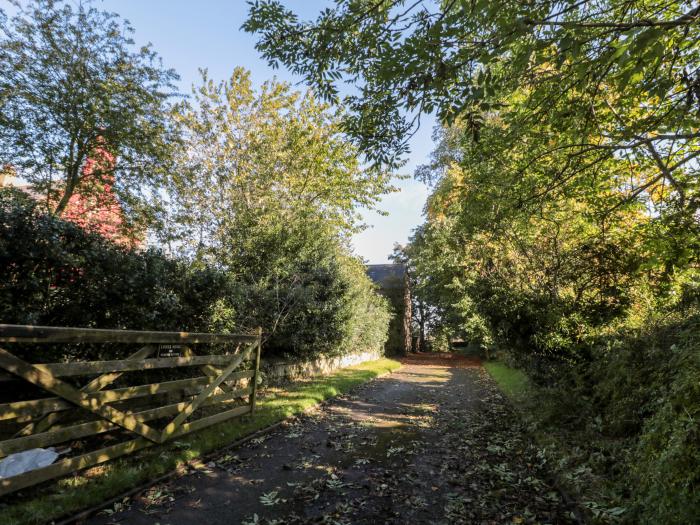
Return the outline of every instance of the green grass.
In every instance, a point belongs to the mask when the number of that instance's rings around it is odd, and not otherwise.
[[[400,363],[386,358],[343,369],[331,375],[291,385],[283,391],[277,391],[258,400],[255,418],[236,419],[219,424],[177,440],[170,444],[154,447],[128,457],[114,461],[79,474],[31,489],[6,497],[0,510],[1,520],[4,525],[44,523],[98,504],[114,497],[138,485],[171,471],[187,462],[288,417],[297,414],[329,398],[336,396],[372,379],[400,368]]]
[[[512,368],[499,361],[486,361],[484,366],[488,372],[498,385],[501,390],[515,403],[521,403],[529,393],[531,388],[529,380],[525,373],[520,370]]]
[[[500,389],[511,400],[518,410],[518,416],[525,422],[527,430],[556,480],[559,488],[577,501],[585,522],[600,523],[620,523],[619,514],[625,510],[625,497],[620,489],[620,483],[611,477],[615,471],[610,469],[623,464],[622,459],[632,446],[629,440],[603,436],[599,428],[589,426],[574,426],[562,418],[562,409],[569,415],[572,411],[556,396],[562,391],[542,389],[531,383],[523,371],[511,368],[499,361],[484,362],[485,367]],[[611,461],[618,462],[614,466]]]

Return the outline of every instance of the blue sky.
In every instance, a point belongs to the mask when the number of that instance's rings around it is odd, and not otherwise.
[[[255,49],[255,37],[239,29],[247,14],[247,3],[242,0],[102,0],[96,2],[96,6],[112,11],[129,20],[135,29],[134,39],[138,45],[150,42],[161,56],[165,66],[174,68],[181,76],[180,87],[187,94],[191,85],[199,80],[198,68],[203,67],[209,70],[210,78],[218,80],[229,77],[234,67],[242,66],[250,70],[254,82],[258,84],[274,76],[295,83],[300,81],[283,69],[272,70]],[[396,182],[401,191],[385,197],[380,207],[390,215],[381,216],[373,212],[364,212],[365,221],[372,227],[353,238],[355,252],[371,263],[384,263],[395,242],[404,243],[413,229],[422,222],[421,213],[428,192],[424,185],[411,178]],[[431,136],[434,119],[427,117],[418,133],[413,138],[408,163],[400,172],[412,175],[416,166],[425,162],[433,146]],[[305,19],[314,18],[320,10],[332,2],[320,0],[285,0],[285,4]],[[7,9],[6,1],[0,0],[0,5]]]

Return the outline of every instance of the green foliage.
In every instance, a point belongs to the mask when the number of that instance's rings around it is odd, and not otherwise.
[[[654,523],[680,523],[698,506],[695,493],[697,462],[697,371],[696,312],[698,297],[697,251],[692,249],[698,242],[698,221],[680,220],[681,215],[652,212],[656,189],[630,200],[618,174],[627,170],[624,159],[610,159],[581,170],[578,181],[548,192],[550,177],[566,159],[544,160],[512,174],[502,166],[520,166],[520,148],[535,148],[536,142],[521,146],[499,139],[504,123],[495,117],[484,122],[481,144],[458,138],[467,134],[459,122],[444,134],[432,166],[425,168],[436,185],[426,208],[427,222],[416,231],[410,252],[421,284],[415,291],[438,309],[440,322],[454,334],[507,354],[510,361],[525,370],[539,388],[538,409],[545,431],[564,435],[556,444],[572,455],[557,461],[578,465],[567,474],[578,480],[577,468],[601,479],[593,495],[583,482],[574,486],[591,498],[591,510],[600,522],[615,520],[622,507],[626,518]],[[635,472],[631,491],[629,472]],[[533,200],[521,195],[541,195]]]
[[[350,255],[348,237],[361,228],[357,207],[373,208],[382,195],[392,190],[389,172],[363,165],[358,151],[342,133],[342,116],[310,95],[293,92],[287,84],[271,81],[255,92],[247,72],[237,68],[228,82],[214,84],[203,74],[203,85],[195,90],[192,103],[169,104],[175,73],[164,69],[149,46],[134,50],[129,23],[82,3],[75,7],[61,0],[35,0],[27,4],[13,3],[18,14],[9,20],[0,12],[0,169],[18,174],[32,185],[32,195],[5,189],[0,191],[0,316],[3,322],[108,328],[242,332],[261,325],[265,331],[264,351],[300,359],[383,347],[390,315],[387,302],[377,294],[358,259]],[[110,465],[100,482],[91,481],[90,490],[73,490],[86,479],[67,481],[68,490],[31,504],[6,519],[45,519],[115,493],[267,423],[276,421],[396,365],[377,363],[290,391],[289,398],[263,400],[259,417],[245,425],[212,429],[193,438],[187,452],[159,450],[136,465],[128,460]],[[125,248],[59,218],[76,192],[89,197],[106,184],[89,185],[87,173],[113,185],[128,220],[144,219],[169,249],[168,255],[157,249]],[[53,361],[69,357],[85,359],[122,356],[130,349],[79,347],[25,348],[34,360]],[[100,149],[116,161],[92,166],[93,154]]]
[[[698,404],[689,365],[675,360],[676,329],[692,320],[697,303],[700,230],[697,156],[700,152],[697,104],[698,8],[683,2],[609,1],[595,3],[505,2],[380,3],[342,1],[322,14],[315,23],[304,25],[273,1],[254,3],[247,28],[260,34],[260,48],[270,60],[279,60],[321,86],[321,91],[332,98],[336,71],[365,80],[352,100],[347,128],[378,162],[392,162],[414,112],[435,109],[442,121],[433,158],[415,174],[432,186],[424,220],[403,252],[412,268],[415,298],[433,309],[432,334],[449,334],[504,355],[527,373],[546,399],[548,423],[586,435],[598,432],[600,439],[624,442],[631,461],[614,446],[593,454],[616,484],[607,496],[651,522],[664,522],[681,507],[694,508],[693,493],[685,489],[695,481],[680,464],[694,461],[695,449],[688,440]],[[659,476],[644,479],[640,470],[631,493],[624,493],[620,473],[636,462]],[[684,399],[691,419],[684,419],[672,399]],[[287,45],[272,46],[279,34],[288,35]],[[270,20],[275,32],[261,31],[261,22]],[[583,440],[580,455],[595,448]],[[327,53],[320,51],[333,34],[333,43]],[[391,127],[390,140],[381,140]]]
[[[700,496],[697,489],[700,483],[700,344],[697,339],[697,321],[694,326],[696,333],[690,349],[675,350],[684,354],[681,359],[673,359],[675,365],[679,366],[665,395],[657,400],[656,412],[645,422],[637,449],[634,455],[634,473],[639,482],[639,493],[636,498],[640,523],[689,523],[697,518],[697,512],[700,507]],[[655,509],[651,515],[648,509]]]
[[[232,291],[237,311],[233,325],[217,324],[223,329],[230,330],[234,326],[264,326],[266,333],[265,347],[267,352],[303,357],[340,354],[362,348],[380,348],[385,341],[389,316],[388,306],[383,298],[379,297],[364,271],[364,266],[341,247],[326,223],[314,221],[261,222],[242,225],[240,219],[237,224],[241,229],[231,241],[232,252],[222,250],[220,262],[233,282]]]
[[[557,370],[561,376],[558,387],[544,389],[533,386],[522,371],[498,362],[487,362],[485,366],[507,395],[514,390],[521,395],[511,396],[522,410],[546,456],[565,484],[574,491],[590,510],[594,523],[659,523],[680,524],[693,522],[700,504],[697,491],[700,462],[698,417],[700,413],[698,330],[700,318],[696,307],[688,311],[652,316],[640,328],[621,330],[595,339],[593,353],[595,358],[589,365]]]
[[[237,67],[226,82],[214,83],[203,70],[201,86],[193,87],[193,101],[178,105],[176,116],[183,129],[187,147],[178,152],[175,169],[168,180],[173,227],[168,233],[190,255],[197,259],[208,261],[234,258],[250,236],[248,226],[255,224],[257,233],[265,235],[265,226],[273,230],[279,223],[312,222],[332,231],[347,234],[359,229],[357,206],[372,209],[382,195],[392,190],[389,172],[361,167],[357,150],[342,134],[339,115],[307,93],[292,91],[289,84],[273,81],[266,82],[258,90],[254,89],[248,71]]]
[[[166,257],[156,249],[135,251],[113,243],[96,234],[87,232],[75,225],[42,212],[41,205],[19,190],[1,189],[0,194],[0,316],[5,323],[133,329],[208,331],[211,326],[211,310],[217,301],[227,300],[227,277],[222,271],[211,268],[196,268],[183,261]]]
[[[218,328],[230,330],[236,327],[265,326],[267,351],[301,357],[342,353],[357,348],[375,347],[384,343],[389,315],[386,302],[377,297],[358,260],[350,255],[346,239],[359,228],[357,206],[374,207],[381,195],[392,190],[387,172],[361,167],[356,149],[341,133],[338,116],[311,95],[292,91],[288,84],[270,81],[255,91],[248,72],[238,67],[227,82],[215,83],[202,71],[202,85],[193,89],[194,101],[179,105],[176,117],[182,126],[187,145],[176,157],[176,171],[167,179],[173,226],[163,233],[183,255],[192,259],[195,265],[215,265],[229,276],[234,307],[219,304],[216,315]]]
[[[634,438],[628,461],[636,483],[636,489],[632,499],[635,504],[633,511],[638,521],[644,523],[690,523],[700,507],[700,497],[697,492],[700,468],[700,336],[700,313],[694,308],[648,319],[643,327],[602,339],[599,358],[590,368],[589,374],[596,380],[593,386],[595,407],[593,412],[602,414],[601,430],[605,435]]]
[[[561,167],[570,176],[576,175],[576,160],[590,152],[607,159],[622,151],[635,157],[653,156],[652,149],[672,150],[681,163],[697,146],[699,88],[697,7],[680,0],[609,0],[598,2],[503,1],[496,4],[487,0],[432,2],[426,0],[374,2],[343,0],[322,11],[314,22],[301,20],[278,0],[258,0],[252,3],[244,29],[260,36],[257,47],[273,67],[281,63],[310,82],[325,98],[339,100],[340,85],[348,80],[358,89],[343,100],[351,110],[344,125],[371,157],[379,162],[395,162],[407,148],[405,139],[419,122],[420,113],[436,113],[444,125],[461,119],[468,124],[471,137],[480,139],[482,123],[495,111],[511,112],[511,92],[524,86],[529,90],[527,112],[519,114],[519,126],[545,120],[552,124],[551,137],[564,134],[550,150],[565,152],[572,163]],[[680,191],[695,183],[684,178],[676,182],[659,173]],[[541,152],[533,148],[531,158],[536,159]],[[673,161],[665,165],[673,171],[677,163]],[[604,140],[591,135],[603,131]]]
[[[156,195],[152,190],[160,186],[162,174],[177,143],[177,135],[170,118],[168,101],[174,91],[173,83],[178,77],[173,71],[163,69],[158,56],[149,46],[135,47],[131,35],[133,29],[114,14],[100,11],[83,1],[77,5],[59,0],[33,0],[29,2],[13,2],[18,13],[9,20],[0,11],[0,166],[9,165],[41,195],[47,211],[61,215],[74,191],[90,192],[91,186],[83,175],[86,163],[96,149],[105,148],[117,158],[116,162],[101,168],[95,176],[114,176],[116,192],[131,219],[144,218],[155,210],[150,204]]]
[[[125,248],[40,211],[38,203],[20,191],[3,189],[0,196],[0,317],[8,323],[131,329],[241,332],[263,326],[270,339],[266,341],[266,353],[286,354],[296,358],[345,353],[358,349],[381,348],[385,340],[389,314],[385,301],[378,296],[358,261],[342,252],[331,237],[323,235],[319,225],[308,224],[304,231],[290,229],[281,224],[274,232],[263,235],[251,225],[243,257],[236,259],[241,267],[217,268],[166,256],[154,249],[141,251]],[[81,354],[84,359],[99,351],[83,349]]]
[[[356,258],[350,258],[346,256],[341,271],[344,279],[349,285],[345,308],[348,319],[344,326],[344,340],[341,348],[346,351],[369,348],[375,348],[382,351],[388,336],[388,329],[392,313],[386,299],[378,294],[375,286],[367,276],[365,266]]]

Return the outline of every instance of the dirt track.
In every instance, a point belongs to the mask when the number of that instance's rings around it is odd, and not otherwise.
[[[477,360],[449,356],[416,356],[405,359],[402,370],[374,381],[277,430],[234,451],[179,479],[151,488],[129,503],[125,511],[95,516],[87,523],[160,524],[315,523],[366,524],[393,523],[479,523],[573,523],[571,509],[562,500],[561,495],[546,482],[535,451],[524,436],[507,404]]]

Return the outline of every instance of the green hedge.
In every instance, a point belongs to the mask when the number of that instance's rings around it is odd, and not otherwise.
[[[650,319],[642,328],[619,333],[608,339],[608,344],[598,349],[597,359],[587,370],[593,385],[594,410],[602,415],[602,432],[613,438],[627,438],[631,444],[627,467],[620,483],[626,486],[632,478],[635,488],[630,496],[634,522],[680,524],[694,522],[700,510],[700,393],[700,309],[690,308]]]
[[[211,268],[195,269],[183,261],[166,257],[160,251],[153,249],[135,251],[111,242],[97,234],[87,232],[75,225],[40,212],[38,203],[20,191],[0,190],[0,319],[5,323],[87,327],[162,330],[208,330],[212,305],[226,296],[226,274]]]
[[[605,334],[589,342],[594,360],[566,368],[560,367],[557,387],[525,387],[523,371],[510,368],[501,363],[487,363],[486,367],[506,393],[522,393],[517,399],[526,411],[529,421],[555,456],[553,463],[584,504],[592,509],[596,523],[684,524],[695,522],[700,508],[700,360],[700,309],[694,307],[649,318],[641,327],[621,329]]]
[[[389,314],[386,302],[377,295],[358,261],[346,253],[337,239],[302,221],[263,230],[251,223],[246,246],[238,246],[230,260],[204,264],[167,256],[156,248],[134,250],[117,244],[68,222],[41,212],[39,203],[20,191],[3,188],[0,192],[0,323],[107,328],[241,332],[262,326],[266,332],[265,353],[303,358],[341,353],[355,349],[380,348],[385,340]],[[99,357],[100,349],[81,346],[81,357]],[[41,358],[43,351],[56,360],[56,348],[32,349],[34,357]],[[108,350],[113,357],[128,349],[113,348]],[[63,347],[62,352],[79,350]]]

